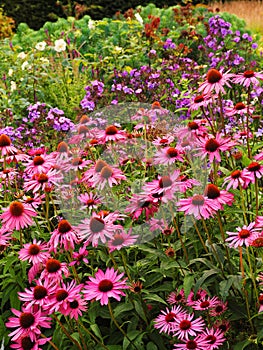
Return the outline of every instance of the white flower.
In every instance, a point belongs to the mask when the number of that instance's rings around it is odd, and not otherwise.
[[[143,25],[143,20],[139,13],[135,13],[135,17],[138,22],[142,25]]]
[[[22,65],[21,64],[21,68],[23,71],[26,67],[27,66],[28,66],[28,61],[24,61]],[[30,67],[28,67],[28,68],[29,68]]]
[[[18,58],[22,59],[22,60],[26,58],[27,55],[23,52],[20,52],[17,57]]]
[[[55,45],[54,50],[57,52],[61,52],[66,50],[66,41],[65,43],[64,39],[59,39],[55,41]]]
[[[13,69],[11,67],[8,72],[8,76],[12,77],[11,76],[13,75]]]
[[[15,81],[11,81],[11,85],[10,88],[11,92],[12,92],[17,89],[16,82]]]
[[[88,28],[91,30],[95,29],[95,22],[93,20],[89,20],[88,24]]]
[[[35,46],[36,49],[40,51],[44,51],[45,50],[46,42],[44,41],[37,43]]]
[[[49,64],[49,60],[47,58],[41,57],[40,60],[43,64]]]

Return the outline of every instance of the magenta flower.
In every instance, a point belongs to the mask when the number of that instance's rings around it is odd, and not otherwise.
[[[155,215],[153,214],[158,211],[158,209],[157,205],[158,205],[153,197],[142,193],[140,194],[133,194],[132,198],[129,199],[129,203],[127,207],[125,208],[125,212],[130,214],[133,219],[137,220],[141,215],[145,214],[146,220],[148,220],[151,216]]]
[[[205,297],[200,299],[193,302],[192,307],[195,310],[201,310],[199,311],[209,310],[213,308],[213,309],[219,304],[220,300],[215,296],[211,298],[208,296]]]
[[[79,316],[82,316],[82,312],[87,310],[87,304],[86,302],[80,294],[79,295],[75,295],[75,297],[70,300],[72,301],[67,301],[67,305],[64,311],[64,315],[74,319],[77,320]]]
[[[171,310],[167,308],[165,309],[167,310],[161,310],[161,312],[158,317],[154,320],[154,328],[158,329],[160,333],[163,332],[168,334],[174,332],[175,322],[176,319],[180,317],[185,317],[183,316],[187,314],[186,313],[181,306],[173,306]]]
[[[211,350],[219,349],[219,348],[226,340],[224,336],[224,334],[220,329],[212,328],[210,329],[206,328],[206,329],[202,334],[204,340],[208,342],[208,349]]]
[[[13,201],[7,209],[1,214],[0,218],[2,219],[3,225],[5,227],[11,230],[15,229],[18,230],[32,225],[33,223],[32,217],[36,216],[37,214],[35,210],[30,206],[17,201]]]
[[[178,211],[182,211],[189,215],[194,215],[194,217],[198,220],[202,218],[207,219],[211,217],[213,217],[214,213],[220,209],[220,205],[212,200],[202,195],[197,194],[192,197],[180,199],[176,204],[178,207]]]
[[[100,305],[107,305],[110,297],[113,297],[120,302],[121,296],[125,296],[123,289],[127,289],[130,287],[126,283],[127,278],[121,280],[124,274],[124,273],[119,274],[112,268],[107,268],[105,273],[100,269],[96,272],[95,277],[89,277],[90,281],[89,280],[84,288],[83,293],[87,300],[93,300],[91,299],[100,300]]]
[[[90,192],[90,193],[79,194],[78,198],[81,203],[83,203],[83,206],[80,208],[83,209],[85,208],[90,209],[96,209],[101,202],[102,201],[102,197],[97,196]]]
[[[49,310],[50,314],[51,313],[58,311],[63,314],[65,315],[67,312],[68,307],[70,302],[72,302],[77,299],[83,287],[83,284],[76,285],[76,281],[72,280],[71,282],[66,284],[63,282],[61,283],[61,287],[57,287],[55,292],[50,298],[49,302],[47,306]]]
[[[43,310],[48,309],[51,295],[54,294],[57,288],[57,285],[52,282],[45,280],[43,282],[40,280],[36,280],[37,285],[33,287],[30,287],[30,289],[25,288],[25,292],[18,292],[19,298],[22,301],[24,301],[24,306],[26,306],[26,308],[30,307],[34,305],[38,305],[42,307]]]
[[[43,271],[41,272],[40,279],[47,279],[51,281],[58,282],[62,281],[63,277],[63,273],[65,277],[69,277],[69,271],[66,263],[62,263],[56,259],[50,258],[45,262],[45,267]]]
[[[0,151],[2,156],[11,155],[17,153],[18,149],[11,145],[11,141],[8,135],[3,134],[1,135],[0,136]]]
[[[22,309],[22,312],[12,308],[11,310],[15,315],[17,317],[10,317],[9,320],[6,324],[7,327],[12,328],[17,328],[13,332],[9,334],[13,342],[19,339],[24,336],[29,336],[31,341],[34,341],[39,334],[40,336],[41,332],[40,327],[51,328],[51,323],[50,325],[51,318],[46,316],[47,315],[40,310],[36,311],[35,312],[33,307],[25,309]]]
[[[254,108],[249,106],[249,107],[244,104],[245,103],[239,102],[234,105],[235,106],[229,107],[225,107],[225,115],[230,117],[231,116],[237,115],[241,115],[241,116],[247,113],[251,115],[253,114],[254,110]]]
[[[26,349],[35,350],[40,350],[43,349],[39,347],[39,346],[43,345],[53,338],[49,337],[45,338],[37,338],[33,340],[28,336],[21,336],[20,338],[15,341],[15,343],[10,345],[10,348],[18,350],[28,350]]]
[[[54,251],[56,254],[58,245],[68,251],[71,249],[74,250],[76,242],[77,243],[79,243],[79,239],[77,237],[77,229],[71,226],[69,222],[64,219],[59,222],[58,226],[59,227],[52,232],[51,233],[51,237],[48,243],[49,247],[50,247],[49,251]]]
[[[204,158],[207,156],[209,157],[209,161],[212,162],[214,158],[219,162],[221,161],[220,151],[224,152],[231,149],[236,143],[237,142],[233,141],[228,137],[222,137],[220,133],[217,133],[215,137],[213,136],[208,136],[204,138],[199,138],[197,141],[197,145],[198,143],[199,147],[197,147],[197,155],[202,157],[200,158]]]
[[[227,183],[226,190],[228,190],[231,188],[235,189],[239,187],[239,185],[243,188],[244,188],[246,183],[246,179],[244,175],[244,171],[239,170],[235,170],[231,172],[230,176],[226,177],[224,181],[223,186]]]
[[[185,296],[184,289],[182,289],[178,292],[179,291],[171,292],[169,295],[167,299],[167,302],[172,305],[175,304],[181,303],[185,304],[186,300]]]
[[[184,161],[180,154],[181,152],[177,149],[173,147],[165,147],[156,152],[156,153],[154,156],[154,158],[153,163],[157,165],[163,164],[164,165],[168,165],[172,164],[177,161],[181,161],[182,162]]]
[[[219,71],[213,68],[208,71],[206,78],[206,81],[200,85],[198,91],[200,91],[205,95],[209,95],[215,90],[216,94],[222,93],[225,94],[224,85],[227,85],[228,87],[232,87],[231,86],[228,81],[234,75],[228,73],[229,71],[225,72],[224,74],[222,70]]]
[[[107,242],[107,244],[109,248],[110,253],[115,250],[119,250],[123,248],[123,247],[127,247],[135,244],[138,237],[138,235],[132,235],[130,229],[128,233],[127,233],[123,230],[117,230],[113,237]]]
[[[193,306],[196,301],[206,298],[208,294],[207,293],[205,290],[201,289],[199,289],[195,294],[191,289],[191,291],[188,296],[187,299],[187,305],[191,307]]]
[[[127,135],[125,131],[124,130],[120,130],[114,125],[109,125],[105,130],[99,131],[98,132],[97,136],[100,142],[105,143],[109,141],[113,141],[117,142],[124,141],[127,137]]]
[[[192,100],[190,104],[189,111],[193,111],[197,110],[201,107],[207,107],[210,102],[211,104],[212,100],[211,95],[206,95],[202,94],[202,95],[195,96]]]
[[[89,253],[86,248],[87,248],[87,244],[84,244],[83,246],[79,248],[79,252],[73,252],[72,255],[73,261],[69,263],[69,266],[78,265],[83,261],[83,262],[87,263],[89,262],[87,258],[86,260],[86,255],[87,257]]]
[[[39,173],[45,173],[47,172],[54,166],[55,162],[54,158],[49,155],[44,154],[42,155],[37,155],[31,160],[24,164],[26,167],[25,172],[27,175],[31,175]]]
[[[258,313],[263,312],[263,294],[260,294],[258,298],[259,308]]]
[[[197,333],[202,332],[205,326],[205,323],[201,316],[197,318],[198,319],[193,320],[194,316],[194,314],[189,314],[185,313],[184,315],[180,315],[179,317],[175,319],[175,323],[173,331],[173,335],[179,337],[177,338],[182,339],[189,340],[189,336],[196,336]]]
[[[47,173],[44,173],[34,174],[31,179],[28,180],[24,182],[24,190],[27,191],[31,191],[34,193],[38,192],[40,190],[44,191],[46,187],[49,187],[53,185],[57,185],[62,179],[62,177],[61,173],[54,169],[50,169]]]
[[[103,214],[102,216],[92,212],[92,216],[90,219],[86,219],[82,220],[82,224],[78,225],[80,239],[92,242],[92,247],[97,247],[100,242],[104,244],[106,243],[107,239],[112,239],[115,233],[118,229],[122,230],[124,228],[120,225],[116,225],[112,223],[116,220],[115,215],[109,214],[105,216]]]
[[[258,179],[262,178],[263,174],[263,166],[257,162],[251,162],[243,171],[243,177],[245,180],[245,187],[247,187],[251,181],[251,183],[255,183],[255,179],[257,178]]]
[[[231,206],[234,200],[234,195],[231,193],[224,190],[219,190],[219,189],[216,185],[212,184],[208,184],[206,187],[205,191],[205,195],[210,199],[211,199],[221,207],[221,210],[224,210],[223,205],[226,204]]]
[[[95,175],[97,176],[95,176],[89,180],[89,184],[93,187],[99,190],[101,190],[107,185],[111,187],[120,183],[121,181],[126,180],[126,177],[120,169],[107,165],[102,168],[100,172]]]
[[[259,228],[255,228],[255,222],[251,222],[248,226],[244,225],[241,229],[241,227],[237,227],[237,232],[231,232],[227,231],[226,233],[230,236],[225,241],[229,243],[229,247],[234,248],[245,245],[245,246],[249,246],[251,240],[254,235],[258,232]]]
[[[22,248],[19,252],[19,259],[23,261],[28,261],[33,264],[35,264],[44,263],[50,256],[47,245],[45,242],[38,241],[34,239],[32,244],[28,243],[24,244],[24,248]]]
[[[263,74],[260,72],[255,72],[251,70],[249,70],[242,73],[238,73],[240,74],[233,75],[233,80],[232,78],[233,83],[239,84],[242,85],[247,88],[251,85],[256,86],[260,85],[259,84],[259,80],[257,79],[263,80]]]
[[[193,339],[189,340],[183,340],[183,343],[179,344],[175,344],[174,350],[210,350],[210,347],[208,341],[204,340],[204,337],[201,335],[199,335]]]

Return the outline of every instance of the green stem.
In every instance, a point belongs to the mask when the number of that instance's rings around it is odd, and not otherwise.
[[[128,336],[125,332],[120,326],[114,316],[110,301],[109,299],[108,301],[108,307],[110,315],[115,325],[124,336],[133,346],[136,350],[138,350],[138,349],[131,339]]]
[[[79,324],[87,334],[88,334],[102,347],[107,350],[109,350],[107,346],[106,346],[92,333],[86,328],[80,320],[79,318],[78,322]]]
[[[79,350],[83,350],[78,342],[73,338],[71,336],[68,332],[64,326],[55,314],[53,314],[53,315],[55,319],[58,323],[60,326],[62,331],[72,342],[73,343],[77,346]]]

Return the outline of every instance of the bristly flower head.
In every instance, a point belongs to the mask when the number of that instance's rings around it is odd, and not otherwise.
[[[91,299],[99,300],[101,305],[107,305],[111,296],[120,302],[121,296],[125,296],[125,293],[121,290],[130,288],[126,283],[127,278],[121,280],[124,274],[124,273],[119,274],[112,268],[107,268],[105,273],[100,269],[96,272],[95,277],[89,277],[90,281],[89,280],[84,288],[83,292],[87,300],[93,300]]]
[[[32,217],[36,216],[37,214],[36,212],[30,205],[24,204],[18,201],[13,201],[7,209],[1,214],[0,218],[2,219],[3,225],[5,227],[11,230],[15,229],[18,230],[32,225],[33,223]]]
[[[205,95],[210,95],[214,90],[218,95],[221,91],[221,93],[225,94],[224,85],[227,85],[228,87],[232,87],[231,86],[228,81],[234,75],[228,73],[229,71],[223,74],[223,70],[218,71],[218,70],[213,68],[208,71],[206,78],[206,82],[202,83],[198,90],[199,91],[200,91]]]

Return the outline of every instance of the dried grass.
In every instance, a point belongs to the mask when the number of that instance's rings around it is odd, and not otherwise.
[[[244,0],[238,1],[232,0],[234,1],[225,1],[223,4],[222,1],[214,1],[210,3],[209,7],[214,9],[219,8],[221,12],[228,12],[236,15],[240,18],[245,19],[248,28],[257,33],[263,34],[263,1],[252,0],[242,1]]]

